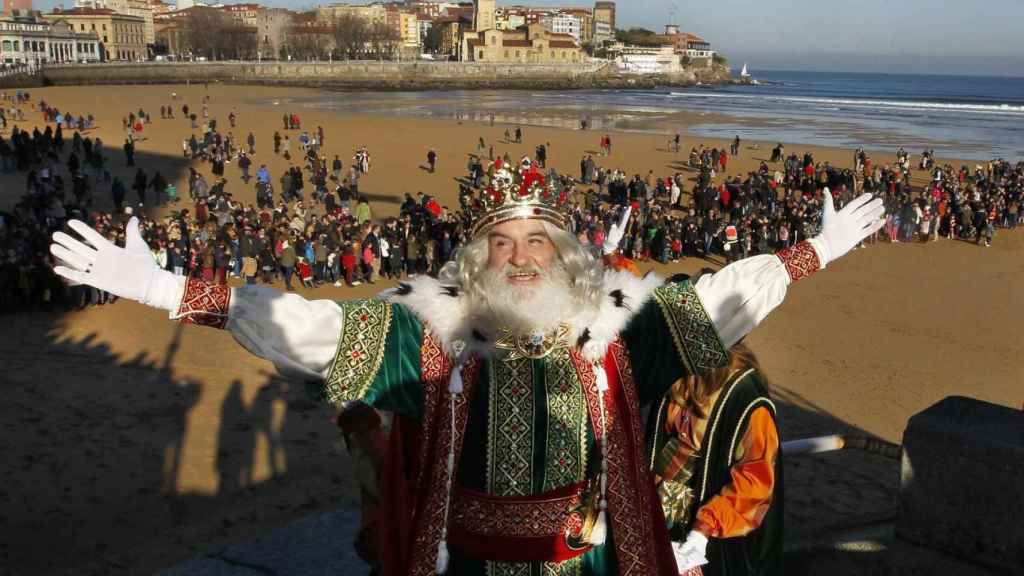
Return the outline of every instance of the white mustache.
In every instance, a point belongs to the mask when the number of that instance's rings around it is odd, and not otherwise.
[[[505,277],[529,276],[535,275],[542,277],[546,276],[546,272],[542,269],[532,266],[521,267],[510,265],[506,265],[503,270]]]

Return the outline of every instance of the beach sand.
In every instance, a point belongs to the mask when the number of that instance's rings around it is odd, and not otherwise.
[[[301,385],[275,378],[271,364],[249,357],[226,333],[168,323],[165,314],[128,302],[66,314],[30,313],[7,317],[0,353],[3,360],[0,449],[4,455],[0,551],[12,572],[30,574],[147,573],[266,530],[303,515],[354,500],[353,477],[339,436],[327,412],[305,400]],[[856,251],[818,276],[792,287],[786,303],[748,338],[772,382],[785,438],[852,430],[899,442],[908,417],[948,395],[963,395],[1020,408],[1024,352],[1018,333],[1024,319],[1013,282],[1023,276],[1024,234],[999,231],[992,249],[947,239],[933,244],[882,244]],[[288,164],[272,154],[272,137],[286,111],[299,114],[307,131],[324,126],[328,158],[338,153],[347,166],[356,147],[367,145],[373,159],[372,171],[360,181],[377,218],[396,215],[403,193],[423,191],[456,206],[457,182],[479,137],[515,158],[548,142],[550,164],[575,176],[582,153],[597,150],[601,132],[526,127],[523,145],[500,143],[505,126],[442,120],[354,115],[288,106],[288,98],[316,95],[308,90],[212,85],[33,89],[32,96],[74,113],[93,113],[114,171],[129,185],[135,170],[123,167],[121,118],[141,106],[154,118],[137,150],[137,162],[151,174],[157,168],[188,198],[181,144],[191,131],[179,108],[185,103],[198,112],[203,94],[211,95],[210,113],[227,132],[227,114],[235,108],[240,124],[232,131],[240,143],[251,130],[258,141],[254,164],[267,163],[276,180]],[[665,136],[614,132],[612,157],[596,159],[607,167],[665,176],[681,170],[686,156],[665,151]],[[753,170],[775,143],[745,144],[740,157],[729,160],[729,175]],[[0,210],[13,206],[24,187],[24,174],[0,176]],[[384,285],[300,292],[306,297],[339,299],[370,296]],[[816,159],[851,166],[851,151],[787,145],[787,152],[813,151]],[[240,182],[236,165],[227,165],[228,189],[244,202],[254,202],[254,192]],[[719,263],[689,260],[659,272],[694,272]],[[183,98],[173,103],[177,120],[160,120],[159,109],[173,90]],[[429,175],[421,167],[430,146],[439,152],[438,173]],[[102,209],[111,207],[106,190],[95,193]],[[33,111],[21,127],[37,125],[41,117]],[[726,146],[730,133],[720,141],[701,139],[707,145]],[[697,141],[684,133],[684,151]],[[893,157],[874,153],[876,163]]]

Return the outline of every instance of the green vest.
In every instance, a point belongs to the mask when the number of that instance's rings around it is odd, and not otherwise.
[[[763,407],[768,409],[775,421],[776,412],[766,388],[755,370],[748,370],[733,377],[722,389],[709,414],[702,445],[699,452],[693,458],[692,474],[685,485],[692,491],[694,502],[682,523],[668,527],[673,541],[682,541],[693,527],[697,510],[715,496],[732,481],[731,468],[735,461],[736,448],[746,432],[750,417],[756,408]],[[710,538],[706,554],[709,564],[702,567],[704,576],[773,575],[782,573],[783,485],[782,454],[780,450],[775,462],[775,488],[771,505],[759,528],[745,536],[725,539]],[[664,419],[667,405],[663,404],[658,418],[651,418],[648,424],[649,449],[660,450],[668,439],[658,435],[657,426]]]

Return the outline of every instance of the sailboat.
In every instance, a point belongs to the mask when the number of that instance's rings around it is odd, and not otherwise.
[[[747,63],[744,63],[742,69],[740,73],[740,82],[745,84],[758,85],[761,83],[759,81],[751,76],[748,71]]]

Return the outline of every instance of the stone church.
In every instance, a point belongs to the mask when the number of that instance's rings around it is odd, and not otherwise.
[[[464,33],[461,60],[466,61],[503,63],[577,63],[586,61],[588,57],[586,53],[571,35],[552,33],[539,23],[525,25],[513,30],[499,30],[496,24],[496,0],[475,0],[473,21],[474,29]]]

